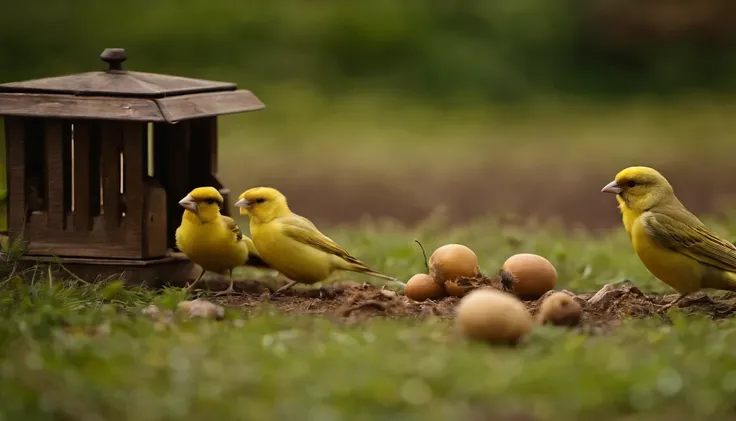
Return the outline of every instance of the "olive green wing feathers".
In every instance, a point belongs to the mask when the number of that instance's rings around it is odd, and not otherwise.
[[[713,232],[691,213],[684,209],[650,211],[642,216],[642,223],[647,233],[663,246],[692,258],[700,262],[731,272],[736,272],[736,246]]]
[[[351,255],[344,249],[331,239],[320,232],[310,220],[295,214],[282,217],[277,220],[281,226],[281,230],[284,235],[296,241],[322,251],[329,254],[337,256],[347,263],[344,269],[367,274],[395,282],[405,287],[405,283],[399,281],[393,277],[383,274],[372,269],[356,258]]]
[[[241,230],[235,221],[235,220],[227,216],[221,215],[221,219],[227,228],[232,231],[235,236],[235,242],[239,242],[243,239],[243,235]]]
[[[356,258],[351,255],[344,249],[331,239],[320,232],[310,220],[295,214],[279,218],[283,234],[294,240],[329,254],[334,255],[339,257],[347,263],[345,269],[367,274],[392,281],[403,285],[405,284],[390,276],[383,274],[372,269]]]
[[[271,268],[260,256],[252,240],[243,234],[236,222],[231,218],[227,216],[221,215],[221,219],[227,228],[233,232],[235,241],[238,242],[244,242],[248,250],[248,258],[245,265],[264,268]]]
[[[315,248],[330,254],[335,255],[353,264],[363,265],[361,262],[352,256],[344,249],[328,237],[323,234],[316,228],[312,222],[298,215],[292,215],[279,218],[279,222],[282,226],[282,232],[287,236],[297,241]]]

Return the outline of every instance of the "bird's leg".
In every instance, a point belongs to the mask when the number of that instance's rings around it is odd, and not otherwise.
[[[233,288],[234,283],[232,274],[233,270],[231,268],[229,271],[229,286],[226,290],[216,293],[215,296],[226,295],[230,295],[234,293],[236,293],[235,292]]]
[[[205,272],[205,270],[203,267],[202,271],[198,277],[192,284],[187,287],[187,293],[191,293],[191,292],[196,284],[200,281],[203,276]]]
[[[275,294],[279,294],[277,293],[283,292],[289,289],[298,283],[295,281],[289,281],[289,283],[277,289],[274,293]]]
[[[686,294],[681,294],[674,300],[670,303],[665,305],[659,309],[659,312],[663,312],[665,311],[679,302],[684,298],[690,294],[688,293],[684,293]]]

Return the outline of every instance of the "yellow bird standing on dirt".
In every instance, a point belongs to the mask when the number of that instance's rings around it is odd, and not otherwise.
[[[616,175],[615,180],[604,187],[601,191],[615,194],[622,214],[623,223],[636,253],[648,270],[656,277],[680,293],[677,299],[660,309],[665,310],[689,295],[703,288],[736,291],[736,246],[711,231],[677,199],[669,182],[657,171],[648,167],[635,166],[624,169]]]
[[[241,194],[235,206],[241,208],[241,214],[248,214],[250,218],[250,232],[259,254],[265,262],[290,280],[288,284],[278,289],[276,293],[284,291],[292,287],[297,283],[311,284],[323,281],[336,270],[353,271],[392,281],[404,286],[403,282],[375,271],[351,255],[332,240],[320,232],[311,221],[292,212],[288,206],[285,196],[277,190],[269,187],[256,187],[248,190]]]
[[[261,259],[251,239],[243,235],[239,227],[232,218],[222,215],[220,211],[224,201],[222,196],[214,187],[200,187],[193,190],[178,203],[184,208],[181,225],[176,230],[176,246],[193,262],[201,266],[202,270],[199,276],[187,289],[189,293],[201,279],[206,271],[210,271],[218,273],[229,272],[229,287],[215,295],[230,294],[234,292],[232,272],[235,267],[246,264],[259,267],[269,267]]]

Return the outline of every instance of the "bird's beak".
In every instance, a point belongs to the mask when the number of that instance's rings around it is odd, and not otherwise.
[[[252,207],[252,203],[243,198],[234,203],[234,206],[240,208],[249,209]]]
[[[622,191],[621,187],[617,184],[615,180],[602,187],[604,188],[600,191],[603,192],[616,194],[620,194]]]
[[[197,204],[195,200],[191,195],[188,195],[178,202],[184,208],[197,214],[198,208]]]

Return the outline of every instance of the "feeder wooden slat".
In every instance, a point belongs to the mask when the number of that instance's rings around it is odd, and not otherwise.
[[[143,203],[144,198],[143,177],[146,172],[147,162],[144,162],[143,151],[144,139],[142,135],[141,123],[125,122],[122,128],[123,143],[124,175],[124,194],[126,202],[126,227],[129,240],[135,241],[141,238],[143,226],[142,225]]]
[[[167,196],[167,238],[171,248],[175,248],[175,231],[181,221],[182,209],[177,203],[193,188],[189,181],[190,129],[189,122],[185,121],[175,125],[160,123],[154,124],[154,151],[155,165],[154,174],[166,190]],[[163,156],[167,159],[157,158]]]
[[[65,228],[69,226],[68,218],[71,214],[72,208],[72,191],[71,187],[72,183],[72,122],[69,120],[62,120],[63,127],[62,134],[62,148],[61,157],[63,169],[63,191]]]
[[[216,118],[203,118],[190,121],[191,130],[189,160],[190,173],[189,175],[190,185],[201,186],[211,186],[217,188],[223,197],[224,201],[221,211],[222,215],[231,216],[230,209],[229,190],[224,188],[222,184],[217,177],[218,165],[218,150],[217,145],[218,127]]]
[[[87,121],[83,121],[74,123],[74,227],[76,231],[81,232],[91,231],[92,227],[92,220],[90,200],[90,149],[91,123]]]
[[[167,231],[167,196],[166,191],[158,181],[152,178],[147,178],[144,184],[145,192],[144,225],[143,256],[147,258],[154,257],[161,257],[165,256],[169,248],[169,242],[166,235]]]
[[[90,215],[94,218],[101,214],[101,143],[102,137],[100,123],[95,121],[91,125],[89,148],[89,154],[90,158],[89,167],[89,191]],[[93,230],[95,225],[93,224]]]
[[[190,122],[190,149],[188,163],[190,174],[190,180],[194,183],[202,183],[212,174],[216,173],[217,162],[216,153],[214,160],[212,156],[213,145],[217,141],[210,136],[216,133],[216,120],[212,118],[194,120]]]
[[[8,179],[8,218],[9,232],[13,235],[21,234],[24,224],[26,211],[25,182],[25,146],[24,142],[25,134],[25,125],[22,118],[6,117],[5,123],[6,146],[8,153],[7,161]]]
[[[168,192],[168,182],[170,159],[169,160],[171,145],[167,136],[167,132],[170,126],[165,124],[153,124],[153,138],[154,176]]]
[[[51,232],[59,232],[65,229],[65,222],[64,174],[65,170],[63,156],[64,158],[63,150],[64,144],[63,140],[65,125],[60,119],[50,119],[45,122],[44,132],[46,156],[46,187],[48,202],[47,213],[48,211],[47,220],[48,227]]]
[[[142,258],[140,250],[130,246],[123,236],[115,236],[103,231],[98,233],[93,231],[84,233],[71,231],[67,231],[62,235],[50,239],[37,236],[29,236],[29,253],[35,255],[78,256],[83,256],[99,258],[109,258],[113,256],[121,258],[138,259]]]
[[[0,124],[3,128],[0,132],[0,235],[7,235],[8,228],[7,213],[7,153],[4,130],[4,126],[1,122]]]
[[[103,211],[106,230],[114,231],[120,227],[122,214],[121,212],[120,191],[120,185],[121,179],[120,174],[121,132],[118,124],[114,124],[110,123],[103,126],[102,131],[102,166],[103,200]]]
[[[182,209],[177,203],[190,192],[193,187],[190,182],[190,171],[189,160],[191,141],[191,132],[189,122],[183,122],[173,126],[168,126],[172,129],[168,133],[169,137],[168,140],[172,146],[169,152],[170,160],[174,163],[182,163],[175,165],[170,165],[168,174],[169,184],[167,191],[170,196],[168,211],[168,216],[172,222],[169,225],[169,231],[174,235],[182,217]]]

